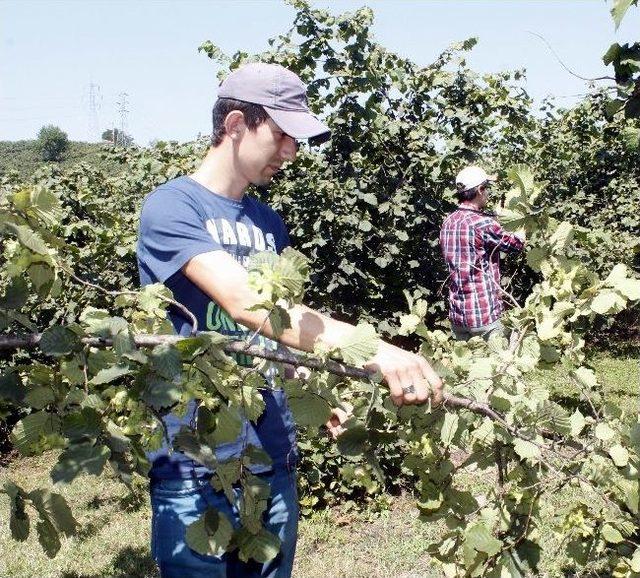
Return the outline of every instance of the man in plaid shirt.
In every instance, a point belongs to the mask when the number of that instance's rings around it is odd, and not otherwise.
[[[456,177],[457,198],[460,203],[458,209],[445,219],[440,232],[441,249],[449,270],[449,317],[456,340],[466,340],[479,335],[486,339],[494,333],[503,333],[503,328],[500,319],[503,310],[502,291],[500,284],[500,252],[520,252],[524,246],[524,234],[517,233],[513,234],[506,233],[495,219],[493,214],[482,211],[487,206],[490,187],[496,176],[488,175],[481,167],[471,166],[462,170]]]

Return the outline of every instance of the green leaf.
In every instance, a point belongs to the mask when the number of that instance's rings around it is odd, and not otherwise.
[[[328,402],[318,395],[304,390],[299,390],[294,394],[288,395],[288,402],[297,424],[303,427],[308,426],[318,427],[325,424],[331,416],[331,408]]]
[[[264,564],[275,558],[279,554],[281,542],[278,537],[264,528],[254,535],[245,528],[241,528],[234,534],[234,542],[238,545],[239,551],[238,555],[241,560],[245,562],[251,559]]]
[[[458,429],[459,417],[457,413],[446,413],[444,417],[444,421],[441,429],[440,438],[442,442],[444,447],[448,447],[451,443]]]
[[[538,446],[529,441],[518,438],[514,439],[514,449],[517,454],[523,459],[529,459],[538,458],[540,455],[540,450]]]
[[[214,474],[215,474],[211,481],[212,484],[216,490],[223,489],[228,500],[232,503],[234,503],[236,499],[233,487],[239,480],[241,476],[241,461],[238,459],[233,459],[217,464]]]
[[[256,423],[259,418],[262,414],[265,408],[265,402],[259,390],[255,387],[246,385],[241,387],[242,399],[242,406],[246,418],[255,423]]]
[[[12,279],[7,287],[3,296],[0,300],[0,309],[19,309],[23,307],[26,302],[29,295],[29,290],[25,281],[22,277],[16,277]]]
[[[625,305],[621,300],[620,296],[616,292],[609,289],[604,289],[591,301],[591,310],[594,312],[602,315],[614,312],[619,312]]]
[[[473,431],[471,435],[477,442],[486,447],[490,446],[494,442],[495,438],[494,423],[492,419],[487,417],[483,419],[482,424]]]
[[[211,343],[207,335],[199,335],[180,340],[175,344],[175,348],[180,352],[185,359],[190,359],[203,353],[210,347]]]
[[[608,441],[612,439],[615,435],[614,430],[606,423],[602,422],[598,423],[595,429],[595,437],[603,441]]]
[[[301,253],[287,246],[280,255],[267,251],[256,254],[250,257],[247,267],[249,274],[249,285],[260,295],[274,304],[281,298],[288,300],[297,298],[301,296],[309,275],[309,263],[307,258]]]
[[[44,263],[33,263],[27,270],[28,275],[36,289],[39,296],[44,297],[48,294],[51,287],[55,279],[55,274],[53,268]]]
[[[615,289],[621,293],[628,299],[633,301],[640,300],[640,280],[634,279],[624,279],[614,285]]]
[[[530,334],[525,336],[518,350],[516,360],[518,367],[521,371],[530,371],[536,367],[541,355],[541,349],[540,344],[537,338],[534,334]]]
[[[570,418],[571,435],[574,437],[578,436],[582,431],[586,425],[586,421],[584,417],[578,409],[576,409]]]
[[[0,399],[7,400],[16,404],[20,404],[24,401],[27,390],[22,383],[21,379],[16,372],[10,369],[6,373],[0,374]]]
[[[633,572],[640,573],[640,547],[637,547],[631,559],[630,566],[630,567]]]
[[[519,187],[522,198],[526,200],[534,187],[534,177],[530,167],[523,165],[515,165],[507,170],[507,177],[518,187]]]
[[[494,537],[490,531],[485,525],[476,523],[476,524],[470,526],[466,529],[464,534],[465,538],[465,545],[477,551],[482,552],[490,556],[494,556],[499,552],[502,547],[502,542]]]
[[[612,459],[614,463],[617,467],[624,467],[628,464],[629,460],[629,453],[627,449],[620,445],[616,444],[608,449],[608,452]]]
[[[337,442],[338,449],[342,455],[353,456],[361,455],[366,449],[368,437],[368,433],[366,429],[362,424],[358,423],[354,425],[349,425],[349,420],[343,425],[348,428],[338,437]]]
[[[527,251],[526,257],[527,263],[534,271],[539,272],[541,267],[542,261],[546,258],[548,253],[545,248],[537,247],[533,247]]]
[[[212,436],[217,444],[233,442],[238,438],[242,430],[242,418],[237,409],[226,405],[222,404],[214,415],[215,423],[215,428]]]
[[[109,458],[111,453],[108,447],[101,445],[94,445],[90,442],[88,443],[74,444],[69,446],[59,457],[58,461],[51,471],[51,478],[54,483],[64,482],[69,483],[82,473],[99,476],[102,473],[104,466]]]
[[[585,367],[579,367],[574,373],[575,377],[580,383],[580,384],[589,389],[592,389],[598,386],[597,379],[595,373],[592,369]]]
[[[572,225],[569,223],[564,221],[559,224],[556,230],[549,239],[549,243],[556,253],[564,253],[572,239],[574,230]]]
[[[246,466],[257,465],[255,464],[270,466],[272,465],[272,460],[268,453],[262,448],[249,444],[245,450],[244,455],[242,459],[242,463]]]
[[[277,338],[287,329],[291,327],[291,321],[290,316],[286,309],[283,308],[276,305],[269,314],[269,320],[275,337]]]
[[[43,255],[47,255],[49,251],[47,245],[39,234],[29,227],[25,225],[18,225],[10,222],[5,224],[5,227],[13,231],[22,245],[23,245],[35,253]]]
[[[81,410],[65,415],[62,421],[62,430],[65,436],[71,440],[78,441],[86,438],[95,440],[102,431],[102,426],[101,417],[95,409],[88,407],[81,408]]]
[[[146,387],[141,397],[148,405],[158,410],[169,407],[179,402],[182,397],[182,385],[162,379],[154,375],[148,375]]]
[[[615,24],[615,29],[617,30],[621,23],[626,13],[630,6],[638,0],[612,0],[612,4],[611,13],[613,20]]]
[[[202,464],[211,470],[215,471],[217,467],[217,460],[214,451],[209,445],[204,443],[192,432],[185,431],[180,433],[174,438],[173,445],[174,449],[183,452],[190,458]]]
[[[374,357],[377,352],[379,344],[379,339],[374,327],[367,323],[359,323],[353,330],[340,340],[337,347],[344,361],[349,364],[359,366]]]
[[[153,368],[158,374],[168,380],[172,380],[176,377],[181,375],[182,371],[182,362],[180,353],[175,346],[168,344],[161,344],[154,347],[150,355]]]
[[[43,353],[56,357],[60,357],[70,353],[80,346],[80,342],[76,334],[72,331],[64,327],[55,325],[46,329],[42,334],[39,345]]]
[[[60,419],[57,414],[41,411],[37,411],[25,417],[17,423],[12,432],[11,437],[13,445],[24,455],[29,455],[40,450],[49,448],[49,441],[60,433]]]
[[[571,430],[571,426],[570,417],[566,410],[558,404],[548,400],[544,400],[538,412],[539,425],[547,428],[562,435],[570,434]]]
[[[133,336],[130,332],[125,330],[117,333],[113,337],[113,349],[118,357],[124,356],[128,359],[135,360],[142,364],[146,363],[148,357],[141,351],[136,349],[135,342]]]
[[[112,452],[123,453],[129,449],[131,445],[131,440],[126,436],[121,428],[109,419],[106,428],[106,444]]]
[[[630,151],[637,151],[640,147],[640,129],[635,128],[631,127],[625,127],[621,133],[622,140],[626,147]]]
[[[624,538],[620,532],[614,527],[610,524],[604,524],[602,528],[602,536],[607,542],[617,544],[624,541]]]
[[[526,215],[521,212],[508,209],[501,209],[499,216],[499,220],[505,229],[509,231],[514,231],[519,229],[525,225],[526,219]]]
[[[102,369],[90,380],[90,383],[96,385],[100,385],[112,382],[119,378],[131,373],[131,369],[129,367],[118,365],[112,365],[112,366]]]
[[[38,386],[28,391],[24,398],[25,404],[34,409],[41,410],[51,404],[55,401],[55,397],[53,389],[49,386]]]
[[[367,203],[374,206],[378,204],[377,199],[375,194],[371,193],[366,193],[362,195],[362,199]]]
[[[254,534],[258,533],[262,527],[262,521],[263,515],[267,508],[271,492],[270,484],[265,480],[248,472],[241,480],[243,489],[239,507],[239,512],[242,525],[250,532]]]
[[[213,507],[209,507],[201,517],[196,521],[188,525],[186,531],[186,542],[189,547],[202,555],[211,556],[222,556],[227,550],[233,534],[233,527],[227,516]]]

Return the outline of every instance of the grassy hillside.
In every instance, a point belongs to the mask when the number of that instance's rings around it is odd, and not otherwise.
[[[37,169],[46,164],[54,164],[65,168],[81,162],[85,162],[109,172],[117,173],[120,166],[101,158],[103,153],[108,150],[108,146],[101,143],[92,143],[71,141],[69,148],[60,162],[46,162],[42,160],[41,155],[38,149],[36,140],[23,140],[21,141],[0,141],[0,177],[12,170],[17,171],[21,177],[27,179]]]

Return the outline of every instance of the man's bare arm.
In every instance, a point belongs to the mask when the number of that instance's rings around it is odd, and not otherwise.
[[[249,311],[250,307],[259,301],[258,295],[249,287],[247,271],[228,254],[222,250],[196,255],[182,269],[186,276],[225,310],[234,320],[254,331],[262,326],[262,334],[275,339],[273,329],[268,321],[264,323],[267,310]],[[440,378],[422,356],[405,351],[381,340],[377,354],[364,366],[381,372],[390,389],[392,399],[397,405],[425,402],[431,390],[433,402],[439,403],[442,398],[442,384]],[[342,336],[354,329],[352,325],[333,319],[304,305],[296,305],[288,311],[291,321],[291,327],[284,330],[276,339],[285,345],[306,351],[312,351],[318,339],[330,347],[337,346]]]

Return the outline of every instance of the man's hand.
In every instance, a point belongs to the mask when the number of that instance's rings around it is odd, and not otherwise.
[[[370,361],[365,364],[365,368],[379,371],[389,387],[392,400],[396,406],[424,403],[430,398],[435,406],[442,402],[443,396],[442,390],[443,386],[441,379],[425,359],[421,356],[401,349],[385,342],[381,341],[377,353]]]
[[[340,406],[332,409],[332,414],[329,420],[325,425],[331,438],[334,440],[346,430],[343,425],[349,418],[353,416],[353,406],[347,402],[342,402]]]

